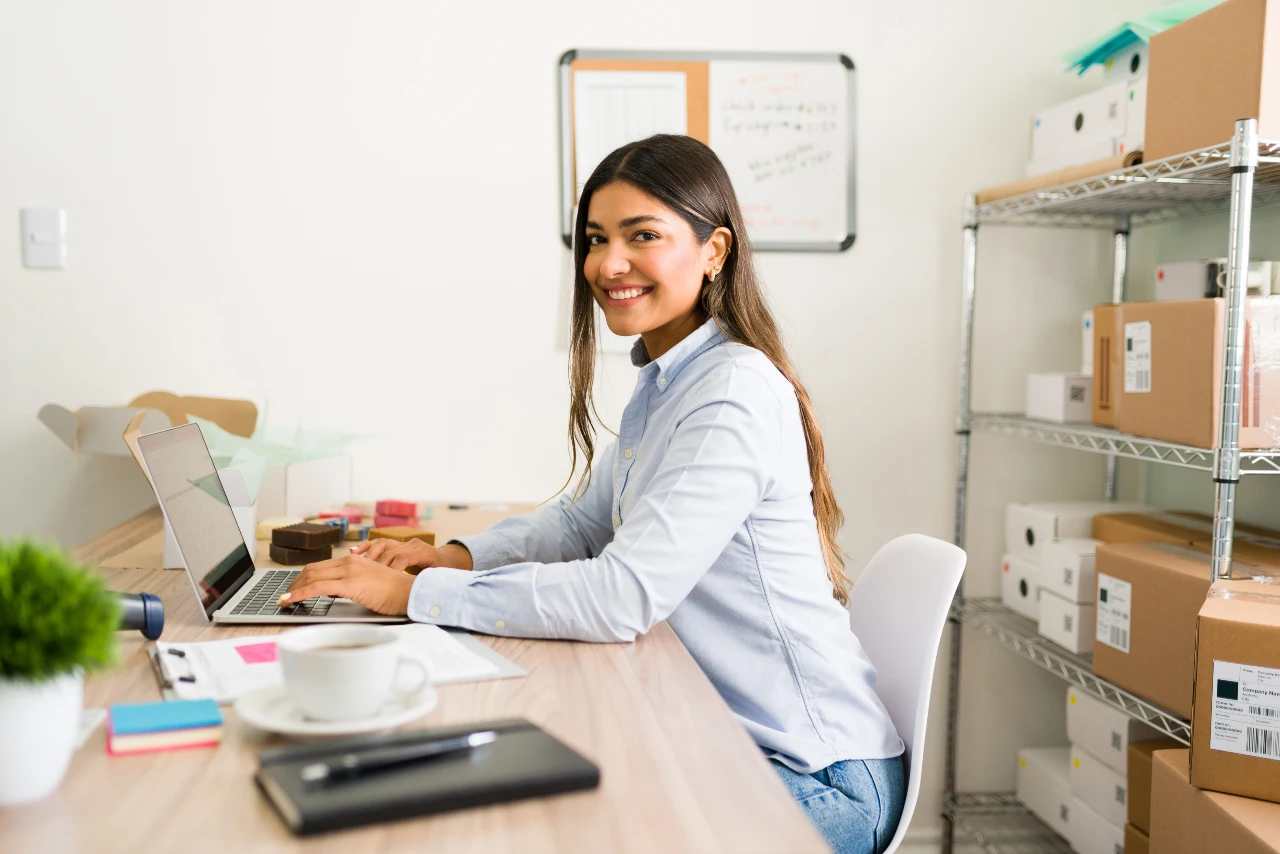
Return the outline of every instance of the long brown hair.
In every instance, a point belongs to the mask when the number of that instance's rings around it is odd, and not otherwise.
[[[712,283],[704,280],[698,304],[731,340],[761,350],[794,387],[803,424],[813,490],[812,499],[828,576],[832,581],[834,598],[847,605],[849,580],[844,572],[844,555],[835,538],[845,519],[837,504],[826,467],[823,441],[808,393],[800,381],[784,349],[776,323],[764,297],[754,265],[741,210],[724,166],[710,147],[685,135],[657,135],[620,147],[602,161],[583,186],[573,238],[575,265],[569,369],[571,390],[569,437],[574,472],[581,452],[586,466],[577,486],[575,499],[589,486],[595,445],[592,421],[604,424],[595,407],[592,390],[597,355],[595,301],[583,271],[587,250],[585,231],[590,200],[596,189],[619,180],[630,183],[680,215],[691,226],[699,242],[704,244],[719,226],[732,232],[732,244],[721,272]]]

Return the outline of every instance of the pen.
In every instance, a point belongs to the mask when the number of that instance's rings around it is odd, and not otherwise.
[[[493,731],[482,731],[461,736],[441,739],[425,743],[368,750],[343,754],[334,760],[313,763],[303,766],[299,773],[303,783],[315,783],[357,777],[364,773],[401,765],[459,750],[472,748],[493,742],[498,734]]]

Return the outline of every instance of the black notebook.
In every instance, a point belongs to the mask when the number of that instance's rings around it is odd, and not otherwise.
[[[255,780],[292,832],[303,835],[506,801],[598,787],[600,771],[594,764],[527,720],[515,719],[261,750]],[[321,784],[307,784],[299,777],[302,766],[348,752],[412,743],[492,730],[498,735],[491,743],[406,765],[373,772],[347,780]]]

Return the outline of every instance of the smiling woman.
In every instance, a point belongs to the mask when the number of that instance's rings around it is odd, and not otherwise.
[[[445,545],[369,543],[356,554],[306,567],[287,596],[291,602],[322,594],[352,598],[380,611],[494,634],[626,643],[665,619],[833,847],[842,854],[881,852],[894,835],[905,797],[902,742],[875,690],[876,673],[849,624],[843,560],[834,538],[842,521],[827,474],[821,436],[807,393],[793,370],[756,276],[738,202],[723,166],[710,148],[686,136],[655,136],[620,148],[605,158],[584,186],[575,232],[575,277],[570,358],[570,443],[575,466],[585,456],[585,471],[577,486],[529,515],[507,518],[486,531]],[[596,359],[596,304],[615,334],[638,336],[631,358],[640,371],[614,440],[597,459],[591,391]]]

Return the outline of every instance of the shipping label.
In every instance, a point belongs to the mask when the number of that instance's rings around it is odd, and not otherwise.
[[[1144,322],[1125,323],[1125,393],[1149,393],[1151,389],[1152,350],[1151,345],[1151,322]]]
[[[1102,573],[1097,573],[1098,595],[1096,618],[1096,640],[1128,654],[1130,650],[1130,633],[1132,598],[1132,584]]]
[[[1239,754],[1280,760],[1280,670],[1214,660],[1210,748]]]

